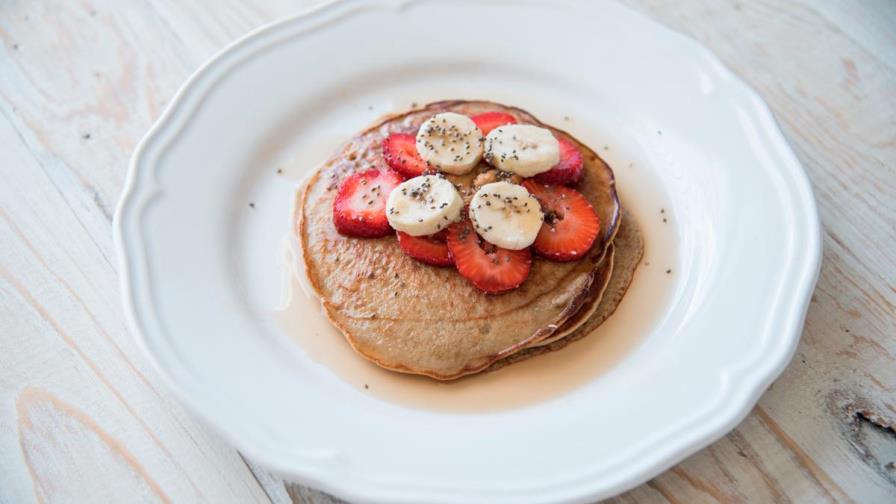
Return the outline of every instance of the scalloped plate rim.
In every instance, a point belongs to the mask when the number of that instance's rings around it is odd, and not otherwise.
[[[293,35],[301,32],[300,24],[348,7],[342,14],[351,15],[363,9],[390,6],[399,10],[411,4],[431,0],[378,0],[365,4],[350,0],[334,0],[309,10],[260,27],[227,46],[196,70],[179,89],[162,114],[136,148],[129,164],[125,185],[112,223],[126,323],[141,349],[168,388],[185,405],[232,444],[252,458],[293,479],[351,500],[386,502],[427,500],[443,502],[438,496],[423,489],[397,489],[391,484],[382,485],[360,478],[352,480],[356,487],[344,485],[339,475],[316,470],[312,461],[303,465],[277,456],[247,443],[217,421],[208,404],[203,404],[169,373],[169,369],[158,358],[152,343],[146,336],[135,294],[140,281],[134,270],[141,271],[141,249],[133,249],[134,243],[128,236],[128,223],[138,220],[140,212],[155,195],[156,187],[138,186],[138,175],[146,169],[154,186],[154,164],[146,161],[147,156],[157,157],[171,137],[183,128],[202,97],[202,79],[214,78],[204,87],[205,91],[229,69],[254,52],[252,43],[273,44],[275,40],[261,41],[263,36],[272,34],[277,29],[293,25]],[[691,429],[688,442],[669,442],[653,448],[657,452],[665,452],[608,484],[583,484],[575,488],[544,488],[532,501],[584,501],[611,496],[640,484],[726,434],[745,418],[767,387],[786,367],[796,349],[811,295],[820,270],[822,245],[818,213],[808,178],[783,136],[767,104],[712,53],[691,38],[673,31],[636,12],[641,19],[665,37],[684,42],[695,56],[704,58],[718,76],[732,82],[749,102],[748,113],[763,127],[762,131],[772,143],[771,147],[786,160],[790,169],[786,175],[791,177],[807,219],[805,250],[808,260],[802,268],[790,306],[778,331],[783,335],[778,345],[770,348],[765,362],[741,366],[752,370],[738,382],[730,384],[732,392],[724,403],[715,408],[715,420],[703,420],[701,429]],[[481,499],[484,495],[456,493],[447,497],[451,499]],[[533,3],[529,0],[505,0],[505,3]]]

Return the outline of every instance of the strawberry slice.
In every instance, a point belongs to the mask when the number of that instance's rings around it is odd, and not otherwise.
[[[560,161],[548,171],[535,175],[534,180],[542,184],[565,185],[569,185],[574,184],[581,180],[584,170],[583,158],[579,150],[573,142],[562,136],[556,135],[560,149]]]
[[[345,235],[359,237],[381,237],[390,233],[391,229],[386,216],[386,200],[390,192],[404,180],[396,173],[386,169],[382,170],[372,168],[367,170],[352,174],[343,181],[339,188],[333,204],[333,218],[335,226],[338,232]]]
[[[416,148],[416,135],[404,133],[391,133],[383,143],[383,155],[387,164],[394,170],[408,178],[412,178],[421,175],[430,169],[427,164],[420,156]]]
[[[539,255],[554,261],[571,261],[583,258],[591,248],[600,230],[599,218],[586,198],[577,190],[559,185],[544,185],[530,179],[522,184],[538,200],[545,215],[544,221],[534,243],[534,248]]]
[[[487,135],[492,130],[497,127],[509,124],[515,124],[518,122],[514,116],[503,112],[494,111],[478,114],[470,117],[482,132],[483,136]]]
[[[477,288],[488,293],[499,293],[519,287],[528,277],[532,262],[530,249],[510,250],[500,248],[483,241],[475,231],[469,218],[454,224],[447,229],[447,245],[459,273],[473,283]]]
[[[423,263],[435,266],[450,266],[455,264],[450,254],[446,242],[446,229],[434,235],[416,237],[400,231],[397,231],[398,242],[401,249],[405,254]]]

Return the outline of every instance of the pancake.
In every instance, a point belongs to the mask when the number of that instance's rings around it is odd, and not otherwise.
[[[534,340],[528,344],[527,348],[543,345],[564,337],[572,332],[587,320],[596,311],[609,282],[614,270],[613,252],[614,248],[611,240],[611,246],[605,251],[604,256],[600,261],[590,288],[590,292],[586,301],[574,315],[570,317],[553,333]],[[627,227],[637,229],[637,225],[629,217],[626,221],[627,212],[623,207],[616,235],[622,228]]]
[[[311,177],[303,193],[298,232],[310,283],[319,295],[325,313],[357,352],[384,368],[446,380],[477,372],[535,342],[545,341],[602,291],[591,287],[599,277],[600,266],[618,228],[621,210],[611,169],[596,153],[564,132],[542,124],[524,110],[487,102],[450,101],[433,103],[421,109],[388,118],[349,141]],[[483,294],[452,268],[437,268],[417,262],[401,253],[394,236],[375,239],[350,238],[337,233],[332,221],[332,204],[339,184],[347,175],[373,167],[386,168],[380,143],[392,132],[415,133],[420,124],[433,115],[446,110],[468,115],[497,110],[514,115],[519,122],[545,126],[575,142],[583,155],[585,170],[583,180],[576,187],[591,202],[601,222],[601,231],[592,249],[582,260],[562,264],[534,257],[529,278],[517,289],[498,295]],[[476,174],[491,168],[483,164],[466,176],[447,176],[469,198]]]
[[[559,329],[551,336],[530,344],[528,348],[546,346],[556,341],[567,338],[571,341],[581,338],[594,330],[613,313],[630,285],[644,252],[643,238],[633,217],[623,210],[621,224],[605,260],[601,265],[592,288],[597,294]],[[561,349],[566,344],[552,348]]]
[[[584,307],[568,322],[574,322],[573,327],[564,325],[553,335],[492,364],[484,372],[496,371],[508,365],[523,361],[542,354],[562,349],[568,345],[589,335],[613,314],[630,286],[637,268],[643,256],[644,248],[643,238],[637,224],[627,213],[623,211],[623,218],[618,232],[601,267],[611,270],[613,274],[606,277],[606,283],[598,302]]]

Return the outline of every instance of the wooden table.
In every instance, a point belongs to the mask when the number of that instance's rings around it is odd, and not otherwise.
[[[334,502],[329,496],[284,482],[252,464],[192,418],[159,383],[123,324],[110,224],[132,150],[186,77],[220,48],[251,29],[318,2],[218,0],[211,9],[194,2],[9,1],[0,5],[0,342],[0,502],[129,502],[140,501],[209,502]],[[613,500],[620,502],[896,502],[896,85],[896,3],[891,0],[697,1],[626,0],[629,5],[704,43],[766,99],[812,180],[824,228],[824,262],[799,349],[791,364],[737,430],[655,479]]]

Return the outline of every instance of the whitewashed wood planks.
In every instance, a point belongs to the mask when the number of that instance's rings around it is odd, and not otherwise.
[[[208,6],[187,2],[10,2],[0,8],[0,349],[0,502],[51,502],[94,501],[334,502],[325,494],[285,483],[250,464],[195,421],[159,385],[123,327],[112,247],[110,221],[133,147],[190,72],[222,47],[253,28],[319,2],[243,2],[232,0]],[[825,231],[825,261],[800,348],[793,363],[736,431],[650,482],[615,499],[620,502],[822,502],[829,501],[886,502],[896,500],[896,398],[896,202],[896,4],[882,0],[861,3],[817,0],[744,2],[627,0],[628,4],[707,46],[766,99],[812,179]]]

